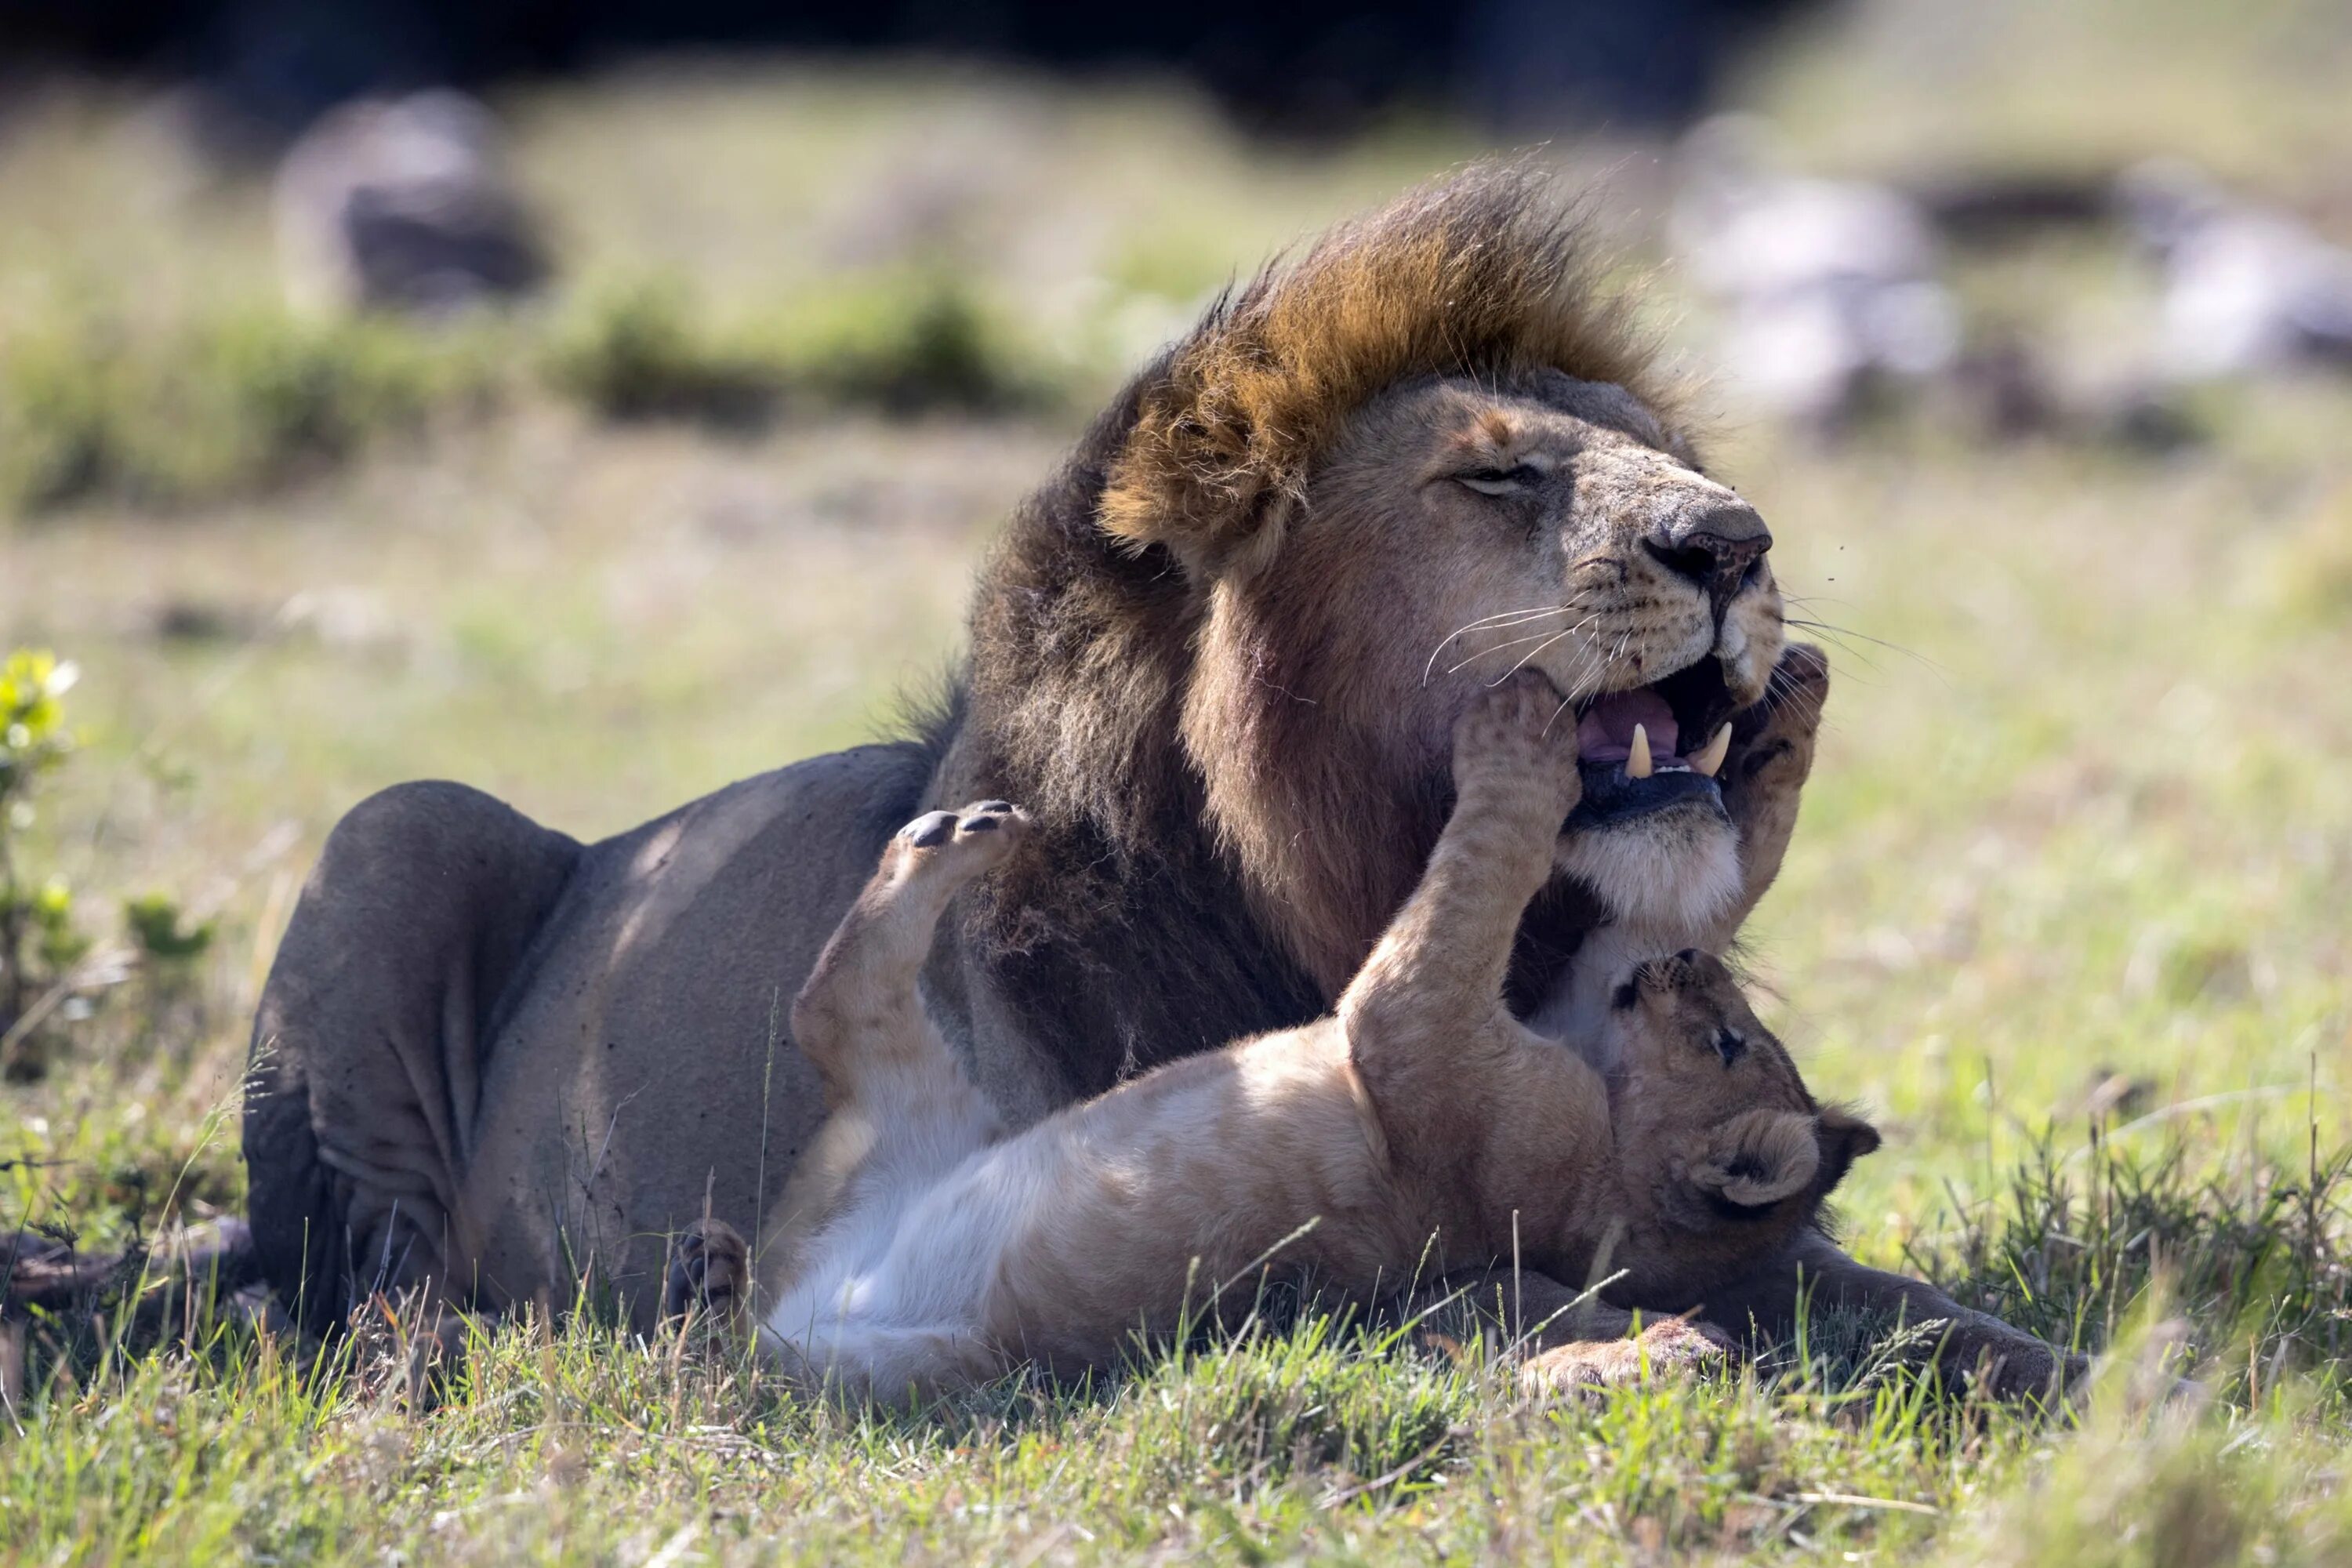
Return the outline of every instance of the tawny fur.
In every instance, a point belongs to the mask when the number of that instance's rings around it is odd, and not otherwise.
[[[1220,1311],[1220,1287],[1248,1296],[1262,1267],[1359,1299],[1499,1257],[1571,1279],[1601,1267],[1627,1270],[1637,1289],[1685,1290],[1750,1269],[1785,1243],[1874,1134],[1818,1106],[1716,962],[1692,954],[1635,970],[1603,1030],[1620,1070],[1605,1080],[1577,1051],[1528,1034],[1503,1006],[1503,978],[1521,909],[1549,875],[1561,821],[1578,796],[1574,743],[1549,723],[1558,692],[1532,673],[1505,683],[1458,723],[1452,768],[1459,798],[1423,879],[1328,1018],[1169,1065],[1007,1139],[924,1014],[914,984],[933,925],[955,889],[1012,854],[1026,823],[1001,802],[920,818],[896,839],[793,1006],[793,1031],[825,1077],[848,1162],[825,1176],[825,1215],[763,1307],[763,1342],[794,1377],[857,1397],[936,1394],[1034,1360],[1061,1373],[1113,1363],[1136,1337]]]
[[[973,614],[969,701],[929,798],[936,805],[989,792],[1019,797],[1039,821],[1035,847],[970,900],[957,930],[1003,974],[1024,1024],[1066,1058],[1104,1038],[1138,1040],[1130,1067],[1162,1059],[1160,1037],[1191,1027],[1202,1046],[1230,1035],[1197,997],[1255,994],[1260,1014],[1329,1005],[1411,888],[1447,811],[1446,734],[1469,699],[1524,654],[1578,700],[1639,686],[1711,657],[1744,701],[1759,698],[1782,648],[1780,595],[1769,574],[1722,610],[1661,565],[1643,542],[1675,520],[1739,502],[1697,469],[1648,349],[1602,289],[1579,226],[1526,167],[1468,170],[1327,237],[1217,305],[1103,416],[1060,476],[1024,505],[993,552]],[[1741,853],[1745,793],[1727,769],[1724,814],[1676,813],[1593,836],[1531,921],[1529,967],[1563,961],[1595,923],[1636,918],[1657,951],[1713,942],[1759,895],[1779,856]],[[1555,476],[1525,518],[1443,480],[1454,468],[1534,458]],[[1114,982],[1128,1002],[1086,1028],[1069,1018],[1073,990]],[[1496,623],[1498,616],[1572,605],[1553,622]],[[1172,978],[1136,974],[1149,952]]]
[[[777,1016],[898,824],[928,803],[1018,797],[1037,819],[1023,855],[956,901],[925,974],[945,1030],[1002,1113],[1020,1124],[1159,1063],[1327,1012],[1412,887],[1446,816],[1446,726],[1478,690],[1525,652],[1565,685],[1639,683],[1668,660],[1709,657],[1702,598],[1664,580],[1640,541],[1656,517],[1728,493],[1691,469],[1639,353],[1581,285],[1573,230],[1528,175],[1476,170],[1343,232],[1219,310],[1118,399],[1003,531],[975,597],[969,670],[919,742],[856,750],[751,780],[600,845],[583,846],[456,785],[403,785],[355,808],[330,840],[257,1011],[247,1131],[256,1241],[276,1288],[321,1328],[376,1290],[445,1280],[484,1307],[571,1297],[589,1260],[642,1323],[656,1310],[667,1236],[708,1209],[751,1228],[800,1163],[824,1113],[814,1073]],[[1275,492],[1305,495],[1237,552],[1214,547],[1224,523],[1195,504],[1106,527],[1107,497],[1139,497],[1145,456],[1188,407],[1282,411],[1244,445]],[[1724,795],[1744,874],[1722,930],[1770,882],[1810,755],[1814,704],[1755,709],[1726,765]],[[1554,879],[1523,921],[1511,991],[1523,1013],[1544,996],[1597,925],[1622,926],[1628,889],[1685,884],[1661,834],[1607,836],[1661,875]],[[1430,464],[1539,447],[1584,453],[1526,519],[1430,480]],[[1578,592],[1612,617],[1546,651],[1465,624]],[[1716,660],[1760,668],[1779,629],[1769,582],[1714,627]],[[1319,353],[1318,291],[1382,300]],[[1260,352],[1281,374],[1242,395],[1220,379]],[[1785,759],[1751,777],[1747,752]],[[681,1031],[709,1044],[681,1058]]]

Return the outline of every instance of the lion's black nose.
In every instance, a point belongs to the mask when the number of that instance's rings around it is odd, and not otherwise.
[[[1751,568],[1771,548],[1772,539],[1759,514],[1748,506],[1737,504],[1714,508],[1667,522],[1644,542],[1654,559],[1706,593],[1718,616],[1748,580]]]

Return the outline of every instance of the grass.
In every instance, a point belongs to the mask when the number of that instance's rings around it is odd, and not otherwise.
[[[2023,1410],[1955,1396],[1916,1365],[1916,1341],[1834,1323],[1728,1380],[1542,1406],[1517,1396],[1507,1364],[1481,1344],[1445,1350],[1317,1316],[1149,1357],[1092,1388],[1056,1390],[1020,1377],[930,1411],[848,1413],[793,1399],[694,1330],[646,1342],[599,1325],[591,1310],[554,1332],[535,1316],[478,1335],[429,1414],[398,1401],[397,1339],[380,1328],[309,1363],[280,1341],[226,1326],[177,1352],[119,1358],[49,1391],[35,1426],[0,1454],[0,1514],[23,1561],[205,1560],[227,1553],[320,1560],[646,1562],[665,1549],[713,1561],[1349,1561],[1648,1562],[1669,1556],[1784,1560],[1853,1552],[1872,1558],[2116,1563],[2326,1563],[2352,1546],[2352,1517],[2338,1495],[2344,1403],[2333,1376],[2208,1367],[2206,1399],[2174,1394],[2184,1329],[2158,1315],[2172,1299],[2130,1265],[2053,1286],[2083,1319],[2133,1303],[2081,1422],[2064,1429]],[[1990,1241],[2003,1254],[2073,1237],[2109,1261],[2132,1251],[2149,1203],[2078,1206],[2053,1229],[2048,1192]],[[2139,1194],[2190,1229],[2183,1255],[2197,1268],[2209,1195],[2162,1174]],[[2331,1196],[2319,1251],[2340,1316],[2344,1211]],[[2098,1160],[2094,1182],[2129,1182]]]
[[[430,1414],[387,1397],[372,1345],[320,1363],[233,1325],[190,1347],[79,1343],[0,1434],[0,1563],[263,1557],[500,1561],[1763,1560],[2133,1563],[2341,1562],[2347,1547],[2346,1085],[2352,1080],[2352,393],[2321,383],[2221,392],[2198,410],[2207,440],[2161,458],[2054,441],[1985,448],[1916,422],[1831,452],[1733,427],[1710,455],[1774,524],[1778,569],[1834,662],[1829,731],[1789,864],[1749,930],[1766,1012],[1823,1091],[1864,1102],[1891,1135],[1843,1194],[1850,1245],[2044,1333],[2116,1352],[2076,1418],[2054,1423],[1934,1388],[1891,1325],[1826,1320],[1739,1377],[1549,1408],[1523,1405],[1500,1367],[1316,1320],[1151,1360],[1087,1392],[1010,1384],[935,1413],[853,1417],[794,1404],[730,1359],[579,1320],[499,1328]],[[203,952],[108,968],[34,1082],[0,1083],[0,1214],[114,1243],[240,1204],[233,1097],[258,981],[323,833],[361,795],[403,777],[464,777],[576,834],[613,833],[734,777],[870,735],[951,656],[970,570],[995,522],[1051,466],[1096,385],[1265,249],[1458,156],[1465,140],[1427,126],[1329,151],[1249,149],[1160,88],[794,70],[645,71],[512,99],[523,176],[558,224],[578,287],[541,315],[436,336],[295,321],[275,305],[257,188],[194,168],[152,112],[84,89],[17,106],[0,182],[0,423],[43,397],[47,422],[0,438],[9,495],[48,501],[38,521],[0,521],[0,646],[52,645],[83,668],[68,703],[81,744],[37,793],[21,866],[67,885],[98,952],[140,951],[113,911],[160,891]],[[1942,62],[1972,88],[1906,117],[1886,108],[1903,28],[1863,24],[1764,67],[1748,91],[1828,163],[1902,174],[1929,156],[2015,163],[2025,141],[2099,159],[2184,145],[2327,210],[2314,150],[2343,122],[2273,57],[2331,58],[2300,9],[2218,44],[2193,16],[2133,28],[2085,0],[2018,14]],[[2074,241],[1965,263],[1962,299],[2065,342],[2113,342],[2146,323],[2146,288],[2118,247]],[[2084,59],[2166,58],[2137,96]],[[895,378],[908,363],[966,391],[924,406]]]

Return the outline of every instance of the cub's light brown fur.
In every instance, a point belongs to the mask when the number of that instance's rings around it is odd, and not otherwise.
[[[1005,858],[1024,823],[1001,802],[919,819],[894,842],[794,1005],[795,1034],[824,1071],[838,1109],[824,1152],[845,1163],[824,1175],[825,1218],[771,1298],[764,1340],[795,1375],[859,1395],[938,1393],[1033,1359],[1061,1372],[1114,1363],[1139,1326],[1163,1331],[1265,1262],[1359,1300],[1429,1275],[1513,1256],[1562,1277],[1621,1268],[1636,1294],[1693,1291],[1752,1268],[1787,1241],[1874,1133],[1836,1112],[1823,1114],[1717,961],[1692,952],[1638,966],[1620,987],[1605,1027],[1606,1080],[1577,1051],[1528,1033],[1503,1006],[1503,976],[1521,909],[1549,875],[1555,838],[1578,794],[1575,742],[1551,722],[1559,695],[1542,677],[1524,673],[1475,706],[1456,726],[1453,769],[1458,802],[1420,885],[1327,1019],[1171,1064],[1007,1140],[923,1012],[913,984],[931,928],[956,886]],[[712,1226],[701,1244],[740,1247]]]

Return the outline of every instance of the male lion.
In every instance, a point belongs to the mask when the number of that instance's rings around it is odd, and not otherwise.
[[[1116,1364],[1139,1326],[1155,1334],[1255,1301],[1246,1281],[1265,1267],[1336,1299],[1369,1302],[1420,1274],[1515,1256],[1561,1279],[1616,1272],[1627,1294],[1695,1293],[1768,1262],[1878,1136],[1863,1122],[1816,1105],[1779,1042],[1759,1025],[1719,961],[1689,951],[1613,975],[1606,1023],[1577,1049],[1530,1032],[1503,1006],[1502,984],[1525,905],[1549,879],[1562,825],[1580,796],[1578,742],[1549,680],[1525,670],[1470,707],[1454,727],[1454,806],[1417,887],[1327,1016],[1166,1064],[1009,1136],[926,1015],[916,986],[940,917],[957,890],[1016,851],[1027,819],[1003,801],[925,815],[898,833],[793,1004],[793,1036],[824,1075],[831,1116],[785,1209],[812,1209],[813,1237],[777,1247],[779,1280],[759,1292],[761,1346],[796,1383],[855,1398],[932,1397],[1033,1363],[1062,1374]],[[743,1318],[750,1263],[742,1237],[718,1219],[698,1225],[703,1294],[730,1319]]]
[[[977,586],[967,667],[919,739],[831,754],[734,784],[626,835],[586,847],[456,784],[406,784],[362,802],[331,834],[288,931],[258,1010],[245,1124],[253,1239],[268,1279],[308,1325],[331,1326],[372,1291],[425,1289],[492,1310],[536,1299],[568,1304],[587,1279],[640,1324],[657,1314],[668,1238],[706,1214],[749,1231],[770,1211],[824,1117],[822,1086],[782,1016],[893,831],[922,807],[995,796],[1024,801],[1035,821],[1018,855],[963,893],[942,923],[923,976],[929,1010],[1007,1123],[1019,1127],[1157,1064],[1327,1012],[1412,888],[1447,815],[1451,725],[1484,685],[1525,666],[1567,692],[1583,758],[1583,801],[1517,939],[1507,994],[1530,1026],[1555,1036],[1590,1026],[1598,999],[1564,984],[1570,958],[1598,940],[1613,963],[1687,947],[1721,952],[1776,872],[1794,822],[1828,679],[1816,651],[1785,644],[1763,520],[1698,468],[1647,357],[1591,287],[1576,232],[1524,170],[1487,167],[1420,191],[1226,296],[1129,385],[1004,530]],[[1788,1321],[1800,1291],[1954,1321],[1957,1354],[2002,1356],[2011,1381],[2039,1386],[2054,1368],[2048,1349],[1914,1282],[1859,1268],[1811,1229],[1751,1279],[1703,1303],[1733,1327]],[[1528,1279],[1513,1294],[1542,1314],[1568,1296]]]

